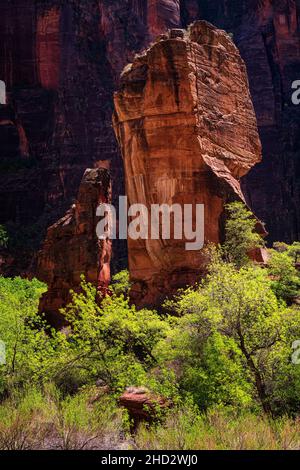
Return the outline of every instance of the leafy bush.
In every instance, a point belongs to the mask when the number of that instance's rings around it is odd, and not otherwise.
[[[107,396],[97,397],[95,403],[91,403],[91,391],[83,391],[72,397],[62,398],[58,390],[51,386],[45,388],[43,393],[32,387],[22,394],[15,393],[0,405],[0,450],[21,450],[53,448],[67,450],[79,450],[96,448],[98,449],[118,446],[122,438],[126,429],[123,411],[117,407],[116,403]]]
[[[223,248],[227,261],[234,263],[239,268],[250,263],[248,253],[255,248],[265,246],[262,238],[256,231],[256,224],[257,222],[253,215],[246,207],[243,203],[238,202],[234,202],[227,205],[226,208],[228,213],[228,217],[226,221],[225,232],[226,237]]]
[[[34,388],[32,388],[23,395],[19,393],[15,393],[7,400],[0,405],[0,450],[26,450],[38,448],[43,446],[48,433],[48,428],[45,423],[50,422],[53,415],[53,411],[48,403],[46,404],[40,391]]]
[[[6,364],[0,366],[0,392],[4,392],[13,387],[46,381],[60,364],[60,356],[62,355],[65,338],[61,333],[52,331],[48,327],[42,317],[37,314],[39,297],[45,290],[45,285],[35,279],[31,281],[17,277],[12,279],[0,277],[0,339],[5,343]]]
[[[68,355],[69,359],[62,371],[63,375],[71,369],[78,368],[84,371],[86,383],[92,383],[100,379],[114,391],[119,392],[132,385],[137,386],[147,384],[149,379],[148,372],[159,363],[153,353],[156,344],[165,337],[170,327],[168,322],[161,317],[156,312],[145,309],[137,311],[123,295],[119,296],[114,294],[106,298],[98,305],[96,288],[84,281],[82,281],[82,293],[73,293],[72,303],[63,312],[71,327],[71,331],[68,337],[69,350]],[[168,381],[165,377],[164,382],[168,389]],[[152,378],[154,387],[155,379]]]
[[[123,270],[113,276],[112,279],[112,283],[111,288],[114,294],[118,296],[123,294],[126,296],[128,296],[131,285],[129,278],[129,271],[127,270]]]
[[[257,267],[249,266],[237,269],[233,265],[219,261],[210,266],[208,277],[198,287],[186,289],[173,304],[174,311],[179,318],[176,325],[172,330],[169,338],[161,348],[161,355],[165,361],[172,361],[176,363],[181,388],[186,393],[191,394],[200,408],[206,409],[217,404],[255,408],[259,402],[265,412],[277,413],[279,409],[292,412],[300,398],[298,385],[300,369],[291,364],[292,343],[300,337],[299,308],[288,309],[277,298],[272,289],[273,285],[266,270]],[[285,376],[283,383],[290,382],[289,391],[294,387],[293,401],[289,399],[280,381]]]
[[[273,281],[272,284],[272,288],[277,296],[277,297],[286,301],[289,303],[296,297],[300,295],[300,276],[298,271],[295,266],[295,257],[297,257],[294,251],[290,251],[287,249],[286,251],[280,252],[274,250],[270,250],[271,256],[268,265],[269,273]]]
[[[89,401],[89,394],[85,392],[81,392],[73,397],[68,396],[63,401],[58,402],[55,420],[56,428],[58,436],[58,448],[65,450],[79,450],[95,448],[105,448],[116,445],[120,439],[123,426],[123,419],[122,412],[110,398],[105,396],[92,405]]]

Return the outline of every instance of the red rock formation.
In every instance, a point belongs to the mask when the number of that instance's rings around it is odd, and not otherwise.
[[[60,44],[60,24],[61,10],[58,6],[54,6],[46,10],[39,15],[37,19],[36,45],[37,49],[36,54],[36,58],[38,69],[39,80],[42,87],[48,89],[58,89],[59,85],[60,63],[61,58],[60,53],[61,53]]]
[[[145,47],[156,33],[162,32],[170,26],[176,26],[180,21],[179,0],[162,0],[150,3],[143,0],[86,1],[78,0],[13,0],[0,2],[0,40],[3,52],[0,57],[0,78],[6,82],[9,102],[15,121],[19,123],[19,142],[16,129],[7,134],[6,144],[0,148],[1,171],[0,176],[0,223],[10,224],[17,233],[24,231],[33,233],[29,244],[35,251],[49,226],[63,215],[77,193],[82,176],[87,167],[103,167],[112,169],[115,203],[119,194],[124,192],[123,185],[122,165],[111,124],[111,117],[113,109],[112,94],[122,69],[127,62],[132,60],[135,53]],[[18,259],[24,259],[20,252],[16,257],[16,270]],[[30,165],[23,161],[23,156],[29,157]],[[5,153],[9,146],[11,154]],[[33,253],[26,261],[28,265]],[[11,274],[10,267],[6,273]]]
[[[134,430],[141,421],[150,421],[154,418],[157,413],[158,407],[161,409],[170,406],[166,399],[161,397],[155,396],[148,390],[142,387],[129,387],[121,396],[119,400],[120,405],[127,409],[130,417],[134,423]]]
[[[59,326],[63,323],[63,319],[59,314],[59,309],[65,306],[70,300],[69,289],[78,290],[81,282],[80,278],[83,273],[87,281],[97,286],[102,290],[107,288],[110,281],[111,241],[98,241],[96,233],[96,209],[100,203],[110,203],[110,178],[106,169],[88,169],[85,173],[80,186],[77,200],[63,218],[48,229],[46,240],[39,254],[37,274],[39,279],[47,283],[49,291],[43,295],[40,304],[40,311],[45,313],[48,320],[52,325]]]
[[[120,145],[124,161],[127,194],[130,204],[141,203],[150,209],[151,204],[200,204],[205,204],[205,241],[219,243],[222,237],[221,227],[225,204],[231,199],[243,199],[239,181],[261,158],[261,149],[253,107],[250,97],[245,66],[236,48],[226,33],[203,21],[193,23],[188,32],[181,30],[171,30],[167,39],[158,40],[145,54],[136,58],[123,74],[120,91],[115,94],[115,129]],[[195,281],[205,266],[205,259],[202,251],[185,251],[186,240],[138,240],[128,239],[130,273],[133,283],[132,298],[139,306],[159,303],[161,299],[178,288]]]
[[[248,253],[250,259],[256,263],[260,265],[266,266],[267,265],[270,258],[270,254],[267,248],[257,248],[252,250]]]
[[[23,231],[31,250],[25,261],[24,253],[16,252],[14,271],[2,269],[7,275],[23,271],[24,266],[17,266],[21,259],[27,266],[45,233],[47,227],[63,215],[76,195],[84,170],[88,167],[112,167],[114,202],[120,193],[124,194],[122,166],[111,125],[112,95],[124,65],[133,59],[134,54],[142,49],[152,41],[155,34],[162,33],[169,27],[179,27],[199,18],[207,19],[218,26],[231,32],[246,64],[263,147],[263,163],[255,168],[243,181],[248,201],[259,217],[266,222],[272,240],[291,241],[300,237],[299,137],[300,127],[300,108],[291,104],[291,82],[300,78],[299,26],[300,4],[292,0],[90,0],[12,0],[0,2],[0,40],[2,47],[0,57],[0,79],[5,80],[14,123],[0,148],[0,222],[15,227],[15,235]],[[120,258],[123,253],[118,251],[116,258]],[[2,124],[5,133],[8,128]]]

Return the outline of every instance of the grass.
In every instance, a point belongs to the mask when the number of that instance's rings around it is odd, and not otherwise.
[[[64,450],[111,449],[168,450],[300,450],[300,420],[287,418],[272,421],[264,417],[249,413],[238,416],[236,413],[219,410],[201,414],[191,406],[171,410],[164,422],[153,424],[141,423],[134,435],[130,436],[127,416],[109,396],[92,390],[84,390],[73,396],[62,397],[54,386],[50,386],[43,393],[35,389],[19,394],[14,394],[0,404],[0,450],[22,450],[53,449]]]
[[[277,421],[270,421],[266,418],[252,414],[245,415],[238,417],[219,411],[211,412],[206,415],[198,415],[186,410],[180,410],[170,415],[165,423],[160,425],[149,427],[145,424],[141,425],[135,438],[135,445],[137,449],[146,450],[268,450],[300,450],[300,420],[294,420],[287,418],[283,418]]]
[[[124,439],[126,427],[123,410],[117,408],[113,401],[108,397],[103,396],[97,397],[94,404],[91,399],[91,392],[82,392],[74,396],[61,397],[59,393],[53,386],[43,393],[36,390],[30,390],[22,396],[18,394],[4,401],[0,406],[0,450],[28,450],[47,449],[70,450],[101,449],[117,449]]]

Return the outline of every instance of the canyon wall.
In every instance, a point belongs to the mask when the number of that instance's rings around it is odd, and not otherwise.
[[[41,312],[45,313],[47,319],[50,324],[59,327],[64,323],[63,318],[59,313],[59,309],[65,306],[71,300],[70,289],[77,291],[80,289],[81,275],[84,274],[86,281],[98,286],[98,288],[102,293],[106,293],[110,280],[111,240],[98,240],[96,233],[97,218],[96,213],[97,207],[102,203],[111,203],[111,190],[109,173],[104,169],[87,169],[83,176],[76,201],[63,217],[48,229],[46,239],[38,256],[37,272],[39,279],[45,282],[48,286],[48,291],[42,296],[39,308]]]
[[[219,243],[222,239],[222,223],[226,203],[233,200],[244,200],[240,187],[240,180],[261,158],[261,149],[255,116],[249,90],[245,66],[236,47],[227,34],[204,21],[199,21],[192,24],[188,31],[173,29],[158,40],[143,54],[138,56],[122,74],[120,89],[115,95],[114,125],[124,161],[126,192],[130,204],[143,204],[151,212],[151,204],[183,205],[190,204],[193,208],[193,229],[196,225],[195,212],[197,203],[204,205],[204,227],[205,243]],[[186,250],[187,239],[163,239],[161,231],[158,239],[151,238],[148,230],[144,240],[128,238],[129,269],[133,286],[131,292],[132,300],[138,305],[158,305],[165,296],[195,281],[205,269],[206,260],[202,250]]]
[[[263,161],[252,170],[243,181],[243,187],[249,203],[260,218],[266,222],[269,233],[269,241],[284,240],[288,242],[300,239],[300,106],[295,106],[292,102],[292,82],[300,79],[300,2],[293,0],[221,0],[216,2],[208,0],[199,0],[201,15],[218,26],[232,33],[235,42],[247,67],[251,93],[256,113],[263,150]]]
[[[7,225],[12,241],[16,238],[24,242],[10,244],[14,262],[9,265],[3,264],[1,270],[6,274],[16,274],[34,270],[33,257],[45,235],[47,227],[63,215],[77,193],[81,178],[86,168],[109,168],[112,174],[114,202],[117,203],[119,194],[124,192],[122,164],[112,128],[111,119],[113,108],[112,96],[124,64],[132,60],[136,51],[143,49],[158,33],[180,22],[179,0],[154,0],[147,2],[139,0],[12,0],[8,2],[0,2],[0,79],[5,81],[7,88],[7,106],[2,113],[0,146],[0,224]],[[120,244],[120,249],[116,246],[115,264],[123,266],[126,261],[126,247]]]
[[[272,240],[292,241],[300,238],[300,157],[300,107],[291,103],[291,82],[300,78],[299,23],[300,1],[290,0],[45,0],[13,0],[0,3],[0,79],[5,81],[7,86],[7,105],[0,105],[0,223],[7,227],[11,241],[9,252],[0,257],[0,272],[9,275],[35,273],[35,255],[49,227],[64,214],[76,196],[82,176],[86,168],[109,168],[112,174],[113,202],[117,203],[118,195],[124,193],[123,168],[112,127],[113,93],[118,86],[120,73],[125,65],[133,60],[134,54],[144,49],[156,36],[170,28],[182,27],[199,18],[205,19],[232,34],[246,65],[263,148],[263,160],[243,180],[243,189],[249,203],[260,218],[265,221]],[[114,248],[114,269],[118,269],[126,264],[126,247],[117,243]]]

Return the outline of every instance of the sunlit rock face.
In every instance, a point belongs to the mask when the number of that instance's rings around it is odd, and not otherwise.
[[[111,202],[111,195],[110,178],[106,169],[87,169],[83,177],[76,201],[63,217],[48,229],[46,239],[38,256],[37,277],[48,285],[48,290],[41,299],[39,310],[45,314],[49,323],[57,327],[65,323],[58,310],[65,306],[71,299],[69,289],[77,291],[80,289],[81,275],[85,276],[86,281],[91,283],[104,293],[108,287],[110,280],[111,240],[98,240],[96,233],[96,212],[99,205]]]
[[[221,242],[224,205],[231,200],[243,200],[239,181],[261,158],[261,147],[244,64],[236,47],[226,33],[203,21],[198,21],[191,26],[188,32],[181,30],[171,30],[126,68],[122,76],[120,89],[115,95],[114,126],[124,161],[126,189],[130,204],[142,203],[150,210],[151,204],[193,204],[203,204],[205,212],[204,230],[206,242]],[[186,239],[176,240],[133,240],[129,238],[128,243],[130,272],[133,283],[132,298],[139,305],[157,304],[168,294],[185,285],[194,282],[205,267],[206,261],[202,250],[186,251]],[[197,220],[193,220],[194,229]]]

